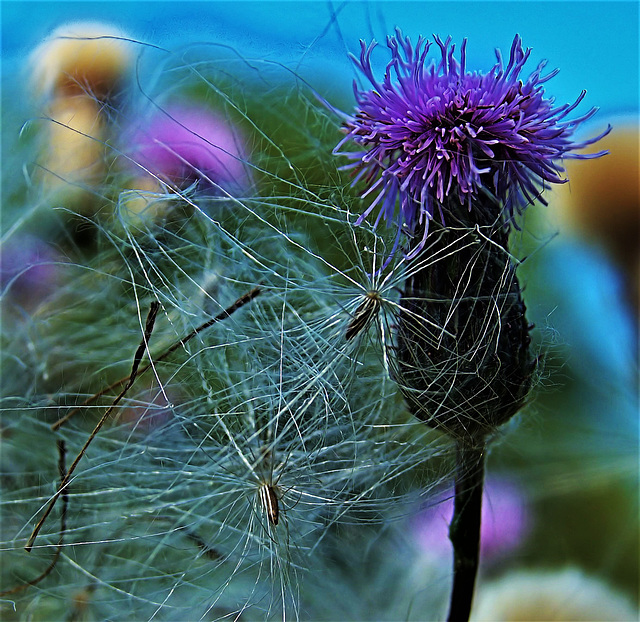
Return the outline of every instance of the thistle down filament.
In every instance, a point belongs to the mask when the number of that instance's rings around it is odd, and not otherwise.
[[[360,58],[352,57],[357,67],[374,88],[355,91],[357,106],[354,115],[346,116],[342,127],[346,135],[333,152],[350,158],[355,180],[365,185],[364,198],[374,197],[357,220],[356,226],[378,209],[375,225],[381,220],[397,228],[393,255],[402,243],[407,269],[396,326],[392,372],[413,415],[450,436],[457,445],[457,466],[454,514],[449,531],[454,550],[454,575],[449,620],[465,620],[469,617],[477,568],[484,460],[487,439],[523,406],[531,386],[536,361],[529,351],[530,335],[515,262],[509,251],[509,231],[516,215],[536,200],[544,203],[541,193],[550,184],[563,183],[561,158],[594,158],[605,154],[578,155],[574,152],[601,139],[611,128],[592,139],[575,141],[572,133],[596,112],[595,108],[577,118],[568,118],[584,97],[584,91],[573,104],[556,107],[544,94],[544,85],[556,72],[543,76],[544,61],[525,79],[519,78],[531,54],[515,36],[506,65],[498,50],[496,64],[486,73],[467,71],[465,40],[456,59],[451,39],[435,38],[435,46],[421,37],[415,46],[397,30],[396,36],[386,38],[391,57],[381,82],[375,77],[371,57],[376,45],[361,43]],[[346,144],[356,144],[357,150],[343,151]]]

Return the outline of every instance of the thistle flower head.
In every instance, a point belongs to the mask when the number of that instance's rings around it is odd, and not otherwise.
[[[379,206],[376,226],[381,219],[412,235],[419,229],[423,237],[409,254],[414,256],[423,247],[430,219],[449,205],[448,197],[471,210],[474,197],[483,192],[495,197],[502,207],[504,223],[509,223],[514,214],[536,199],[549,183],[564,183],[560,161],[563,157],[592,158],[605,154],[578,155],[573,152],[597,141],[609,131],[589,140],[574,141],[575,128],[595,114],[595,108],[575,119],[566,118],[584,98],[584,90],[574,103],[555,107],[553,98],[544,98],[544,83],[556,74],[557,70],[543,76],[544,60],[526,80],[519,79],[532,50],[523,48],[518,34],[514,39],[506,67],[498,49],[496,64],[486,73],[468,71],[466,67],[466,39],[462,43],[459,60],[454,57],[455,45],[436,36],[436,60],[428,64],[432,43],[420,37],[414,47],[397,29],[396,36],[386,38],[391,57],[382,81],[376,80],[370,59],[377,42],[367,45],[361,41],[360,58],[353,57],[355,64],[372,86],[372,90],[360,90],[354,82],[357,110],[344,121],[345,137],[333,151],[354,161],[345,167],[354,169],[356,182],[364,177],[367,189],[362,196],[375,195],[374,199],[359,219],[357,225]],[[353,140],[362,150],[341,152],[343,145]],[[395,208],[399,198],[399,213]]]

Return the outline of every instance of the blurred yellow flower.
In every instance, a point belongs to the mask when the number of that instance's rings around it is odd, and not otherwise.
[[[54,94],[61,95],[90,94],[102,100],[114,91],[130,67],[132,60],[130,45],[123,33],[111,26],[95,23],[76,23],[64,25],[52,33],[31,55],[31,77],[34,88],[37,93],[44,96]]]

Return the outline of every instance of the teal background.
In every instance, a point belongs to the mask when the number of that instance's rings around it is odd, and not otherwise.
[[[506,55],[515,33],[521,34],[525,46],[533,47],[532,64],[546,57],[550,68],[561,67],[561,72],[553,81],[553,91],[559,102],[573,101],[583,88],[588,91],[587,105],[597,104],[606,113],[638,113],[638,2],[403,2],[272,2],[268,1],[212,2],[38,2],[4,0],[2,4],[2,55],[5,62],[18,60],[54,28],[68,21],[97,20],[117,24],[136,38],[172,48],[189,42],[206,41],[231,45],[244,55],[255,55],[298,65],[306,78],[328,73],[333,82],[353,74],[344,50],[357,52],[357,40],[375,38],[380,41],[397,26],[414,39],[419,35],[451,35],[456,42],[468,37],[469,67],[486,68],[494,59],[493,47],[500,47]]]

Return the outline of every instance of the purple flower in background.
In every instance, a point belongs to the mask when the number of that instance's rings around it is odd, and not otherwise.
[[[28,308],[32,308],[39,302],[54,291],[60,280],[60,263],[65,260],[56,249],[34,235],[26,234],[20,234],[2,244],[0,251],[0,284],[3,298],[10,294],[11,299]]]
[[[488,478],[485,487],[481,521],[481,550],[483,561],[493,561],[515,549],[522,544],[530,528],[530,519],[525,498],[521,490],[509,481],[499,478]],[[450,494],[440,503],[421,512],[414,520],[414,531],[418,545],[425,553],[440,556],[451,551],[451,543],[448,536],[449,526],[453,512],[453,499]]]
[[[595,108],[573,121],[566,118],[584,98],[585,90],[573,104],[554,107],[554,99],[545,99],[543,84],[558,72],[541,76],[546,60],[523,82],[519,77],[532,50],[524,50],[518,35],[514,38],[506,68],[497,49],[497,62],[488,73],[470,72],[466,70],[466,39],[462,43],[459,62],[454,56],[455,45],[435,37],[439,59],[426,63],[432,43],[420,37],[414,48],[398,29],[395,37],[386,38],[391,57],[382,82],[376,81],[370,60],[376,41],[367,46],[362,40],[360,58],[351,57],[372,86],[373,90],[361,91],[354,82],[357,107],[355,115],[347,116],[343,126],[346,136],[333,151],[354,161],[343,168],[355,170],[354,184],[363,178],[367,188],[362,197],[374,194],[375,198],[358,220],[358,225],[379,205],[376,227],[382,217],[388,224],[395,223],[411,235],[417,233],[419,224],[423,237],[427,234],[429,221],[436,213],[457,203],[471,210],[474,197],[482,192],[494,197],[502,205],[504,222],[509,223],[514,214],[536,199],[548,183],[564,183],[560,161],[563,157],[594,158],[604,154],[579,155],[571,152],[598,141],[609,131],[589,140],[575,142],[572,137],[576,128],[596,113]],[[339,151],[350,140],[363,147],[361,151]],[[412,249],[410,256],[416,256],[424,245],[423,241]],[[456,199],[454,204],[445,200],[449,197]],[[399,214],[395,209],[399,197]]]
[[[235,193],[247,188],[250,178],[246,163],[245,148],[239,133],[228,121],[201,105],[191,104],[187,105],[170,105],[158,111],[131,133],[130,144],[124,151],[139,166],[162,180],[184,188],[197,181],[199,189],[217,193]]]

